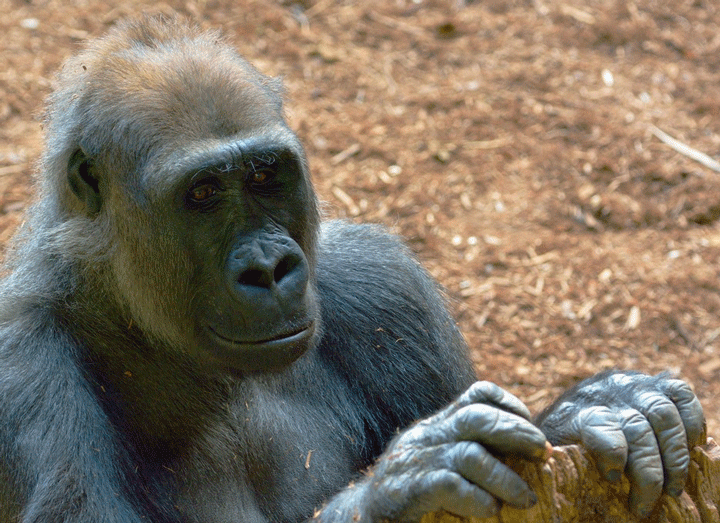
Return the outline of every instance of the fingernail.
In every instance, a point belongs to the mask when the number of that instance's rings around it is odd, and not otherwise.
[[[636,509],[636,513],[639,519],[645,519],[649,515],[651,511],[651,507],[639,507]]]
[[[646,503],[641,505],[637,505],[634,507],[634,511],[638,518],[639,519],[644,519],[648,517],[652,510],[653,506]]]
[[[616,469],[607,470],[605,475],[608,480],[612,482],[616,482],[620,480],[622,474],[620,470]]]
[[[527,497],[527,508],[533,507],[534,506],[538,503],[538,499],[536,494],[531,490],[530,490]]]
[[[672,487],[668,488],[668,494],[673,497],[679,497],[682,493],[684,489],[681,487]]]

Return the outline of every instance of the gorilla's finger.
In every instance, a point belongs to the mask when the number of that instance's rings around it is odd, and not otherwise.
[[[438,470],[424,475],[415,504],[421,508],[419,516],[430,511],[441,509],[462,517],[477,517],[484,518],[491,517],[499,511],[501,505],[491,494],[468,481],[459,474],[448,470]]]
[[[501,409],[515,414],[530,421],[531,416],[530,412],[521,400],[503,389],[499,386],[491,382],[483,381],[478,381],[472,385],[454,402],[455,410],[476,403],[493,405]]]
[[[683,422],[675,405],[665,396],[655,392],[648,392],[638,395],[638,408],[650,423],[659,447],[665,474],[665,489],[671,496],[678,496],[683,490],[687,477],[690,458],[687,443],[687,439]]]
[[[481,404],[493,405],[503,410],[514,413],[529,420],[531,415],[528,409],[520,400],[497,385],[491,382],[483,381],[476,381],[455,400],[446,407],[432,416],[424,420],[420,421],[419,425],[433,425],[449,418],[459,410],[465,407],[476,403]]]
[[[645,517],[652,509],[660,497],[663,487],[663,465],[653,429],[648,420],[639,412],[633,409],[628,409],[621,412],[622,422],[622,427],[628,446],[627,466],[626,471],[631,484],[629,503],[632,511],[640,517]]]
[[[524,418],[491,406],[479,404],[472,404],[461,409],[442,424],[443,431],[456,441],[476,441],[493,450],[502,454],[510,453],[517,454],[530,459],[543,459],[546,455],[546,439],[542,431]]]
[[[453,446],[450,456],[453,468],[459,472],[462,476],[504,502],[518,508],[529,508],[537,503],[537,497],[527,483],[523,480],[512,470],[493,456],[480,444],[473,442],[463,442]]]
[[[574,423],[578,439],[596,459],[601,475],[611,481],[619,480],[625,467],[627,458],[627,442],[618,415],[606,407],[588,407],[579,413]]]
[[[689,447],[704,444],[706,439],[706,428],[703,409],[699,401],[688,384],[680,380],[674,379],[661,381],[661,390],[675,403],[683,423],[685,430]]]

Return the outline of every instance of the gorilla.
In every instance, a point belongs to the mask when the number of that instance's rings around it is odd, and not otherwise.
[[[639,516],[650,514],[662,493],[679,496],[688,475],[689,449],[704,439],[703,409],[687,384],[673,378],[626,371],[605,372],[578,384],[534,420],[520,401],[494,384],[476,381],[464,341],[447,311],[442,293],[399,240],[379,227],[321,220],[302,145],[284,121],[281,84],[255,70],[215,33],[204,33],[183,20],[146,17],[124,22],[65,64],[49,104],[37,199],[18,235],[0,290],[0,520],[28,523],[209,523],[418,521],[425,512],[443,510],[462,516],[490,516],[503,504],[529,508],[537,499],[526,483],[502,461],[507,456],[543,460],[549,444],[582,443],[595,456],[601,473],[611,481],[626,473],[631,483],[629,504]]]

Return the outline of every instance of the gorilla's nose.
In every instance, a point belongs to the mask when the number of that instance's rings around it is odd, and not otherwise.
[[[304,258],[300,253],[290,252],[280,256],[274,256],[248,259],[244,265],[238,268],[239,274],[237,278],[237,284],[241,286],[249,286],[260,287],[269,289],[274,285],[282,286],[288,284],[287,279],[294,281],[306,278],[307,271],[305,267]]]
[[[306,291],[309,278],[309,269],[307,259],[298,244],[288,237],[272,237],[257,238],[238,246],[231,255],[228,265],[228,276],[234,293],[239,301],[257,307],[271,306],[270,304],[280,305],[284,310],[303,298]]]

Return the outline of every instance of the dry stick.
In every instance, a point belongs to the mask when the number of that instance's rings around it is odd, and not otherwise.
[[[341,163],[352,156],[360,152],[361,148],[360,143],[354,143],[346,149],[335,155],[331,159],[331,165],[337,165]]]
[[[16,164],[0,167],[0,177],[8,175],[21,173],[29,165],[26,163],[22,163],[20,164]]]
[[[650,130],[656,137],[676,151],[700,163],[706,167],[716,172],[720,173],[720,163],[709,156],[689,146],[670,136],[651,124]]]

